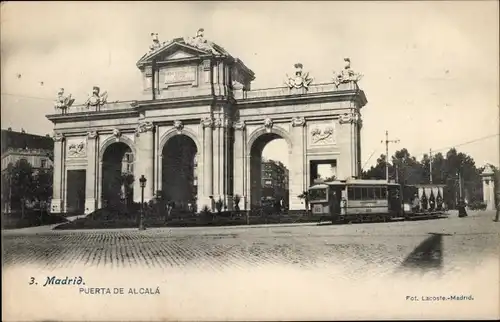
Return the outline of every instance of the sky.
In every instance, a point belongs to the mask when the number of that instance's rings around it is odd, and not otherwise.
[[[1,128],[23,129],[30,133],[43,134],[52,133],[52,124],[44,116],[53,112],[53,104],[58,88],[63,87],[76,98],[75,104],[82,103],[95,84],[109,93],[108,100],[132,100],[138,97],[142,84],[140,73],[135,64],[149,49],[151,32],[157,32],[161,41],[186,36],[194,36],[199,28],[205,28],[205,36],[245,62],[256,74],[252,89],[282,86],[286,74],[294,73],[294,63],[301,62],[317,84],[330,81],[334,71],[343,68],[343,57],[350,57],[352,69],[365,75],[358,85],[365,91],[368,103],[362,110],[363,121],[361,158],[364,168],[371,166],[386,149],[381,142],[389,130],[389,139],[398,139],[399,143],[390,144],[389,155],[399,148],[407,148],[411,154],[420,158],[431,149],[435,152],[446,152],[451,146],[471,155],[479,167],[487,163],[499,165],[499,1],[487,1],[309,2],[67,2],[2,2],[0,19],[1,45]],[[266,146],[263,156],[287,163],[285,142],[275,141]]]

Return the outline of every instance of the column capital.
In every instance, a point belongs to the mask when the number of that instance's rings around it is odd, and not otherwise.
[[[359,113],[345,113],[341,115],[339,115],[339,124],[346,124],[348,123],[353,124],[358,123],[356,124],[361,124],[362,122],[361,117]]]
[[[140,133],[144,133],[149,131],[153,131],[154,127],[154,125],[152,122],[148,121],[143,121],[138,124],[135,131],[137,137],[138,135],[139,137]]]
[[[215,119],[214,122],[214,127],[216,128],[220,128],[224,126],[224,124],[223,120],[218,118],[219,119]]]
[[[89,131],[87,132],[87,136],[89,139],[93,139],[97,138],[98,134],[98,132],[96,131]]]
[[[304,127],[306,122],[304,117],[293,117],[291,123],[293,127]]]
[[[200,122],[204,129],[205,128],[212,128],[214,124],[214,122],[213,118],[209,117],[206,117],[202,119],[201,122]]]
[[[61,142],[65,139],[64,134],[58,132],[54,132],[52,137],[55,142]]]
[[[233,123],[233,128],[236,130],[244,130],[246,126],[246,125],[245,121],[240,120],[238,121]]]

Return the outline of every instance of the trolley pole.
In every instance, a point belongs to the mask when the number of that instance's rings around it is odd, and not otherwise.
[[[388,153],[389,147],[389,143],[397,143],[400,141],[397,139],[393,140],[389,140],[389,137],[387,129],[385,135],[386,136],[385,141],[380,141],[383,143],[385,143],[386,149],[386,181],[389,182],[389,151]]]

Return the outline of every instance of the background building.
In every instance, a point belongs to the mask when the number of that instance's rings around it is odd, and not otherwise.
[[[288,182],[289,171],[284,164],[279,161],[269,160],[263,159],[261,168],[262,174],[261,176],[262,198],[267,199],[271,197],[277,200],[283,198],[287,204],[289,191]]]
[[[53,157],[54,141],[50,136],[43,136],[25,133],[23,129],[21,132],[14,131],[10,128],[6,130],[1,130],[1,160],[2,182],[2,211],[7,212],[11,211],[11,189],[10,184],[7,180],[6,174],[9,164],[15,165],[19,161],[23,159],[27,161],[31,166],[34,172],[36,172],[41,169],[51,169],[53,165],[52,155]]]
[[[9,129],[5,130],[1,130],[1,168],[3,172],[6,169],[9,163],[15,164],[19,159],[26,159],[34,169],[43,168],[51,168],[53,163],[51,159],[54,147],[53,139],[49,136],[43,136],[25,133],[23,129],[20,133]]]

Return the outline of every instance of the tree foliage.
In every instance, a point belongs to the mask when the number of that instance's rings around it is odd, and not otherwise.
[[[21,210],[23,214],[26,206],[30,207],[37,206],[43,209],[48,204],[52,196],[52,183],[53,173],[52,168],[48,169],[38,169],[35,172],[30,163],[23,158],[14,164],[10,163],[2,174],[2,180],[3,184],[2,191],[2,202],[10,205],[11,211]]]
[[[482,188],[481,173],[483,168],[477,168],[475,162],[472,157],[453,148],[448,151],[444,156],[442,153],[437,153],[431,157],[425,153],[420,160],[410,154],[408,150],[404,148],[395,152],[391,159],[388,166],[389,170],[389,179],[397,182],[403,184],[411,185],[416,184],[429,184],[432,176],[432,183],[446,185],[449,195],[456,196],[459,192],[459,187],[462,187],[463,196],[470,201],[482,200]],[[386,179],[386,161],[385,155],[381,155],[377,160],[376,164],[366,171],[363,171],[361,176],[365,179]]]

